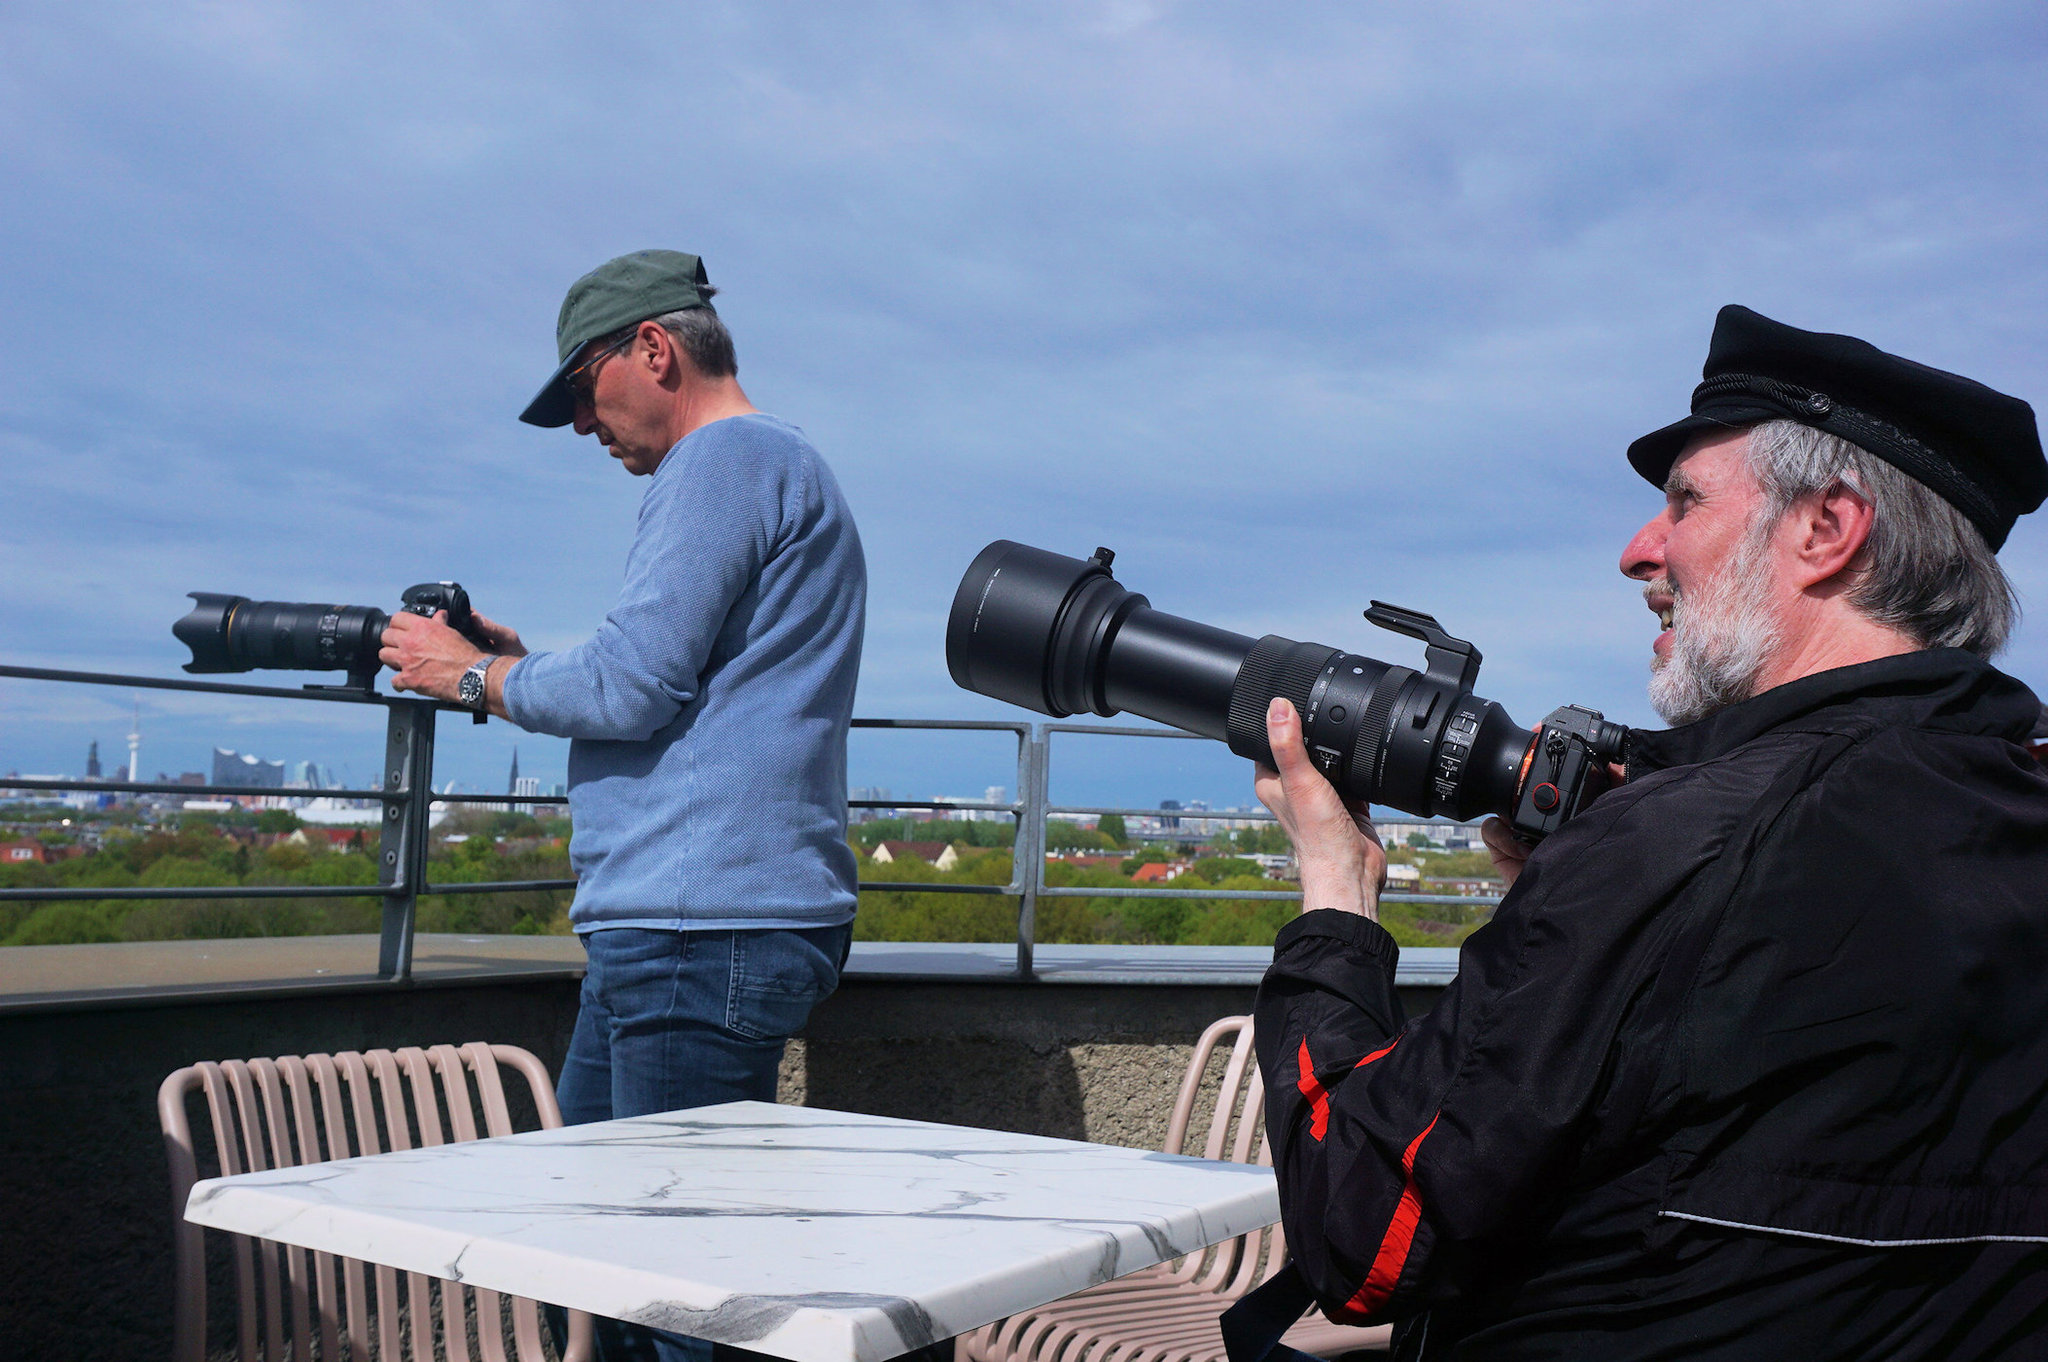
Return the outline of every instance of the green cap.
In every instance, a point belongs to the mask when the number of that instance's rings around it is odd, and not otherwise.
[[[561,427],[574,419],[574,399],[564,379],[586,343],[644,320],[683,309],[710,306],[704,291],[709,283],[702,260],[696,255],[666,250],[644,250],[617,257],[580,278],[569,288],[556,323],[559,366],[521,415],[520,420],[540,427]]]

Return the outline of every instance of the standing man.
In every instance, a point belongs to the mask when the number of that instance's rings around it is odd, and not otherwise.
[[[1487,837],[1513,887],[1462,951],[1458,979],[1428,1014],[1405,1022],[1393,986],[1397,947],[1375,919],[1385,855],[1308,759],[1293,709],[1275,700],[1267,722],[1277,764],[1257,784],[1299,849],[1305,913],[1281,932],[1258,1002],[1257,1033],[1289,1247],[1308,1295],[1341,1322],[1404,1321],[1395,1355],[1410,1359],[2034,1359],[2048,1353],[2048,776],[2025,752],[2041,703],[1991,664],[2016,615],[1995,551],[2048,491],[2048,469],[2028,404],[1843,336],[1804,332],[1733,306],[1721,312],[1691,415],[1634,443],[1629,461],[1665,498],[1620,559],[1658,620],[1650,695],[1673,729],[1632,734],[1626,779],[1529,854],[1494,824]]]
[[[856,906],[856,862],[846,842],[846,747],[863,633],[866,580],[862,545],[833,473],[798,428],[756,410],[738,383],[734,349],[698,256],[652,249],[612,259],[572,285],[558,315],[558,367],[520,419],[593,436],[630,474],[648,479],[620,598],[590,640],[559,652],[528,652],[512,629],[478,618],[493,651],[482,653],[438,617],[397,616],[384,636],[383,661],[399,670],[393,686],[473,706],[532,731],[570,737],[571,860],[579,881],[570,917],[589,957],[580,1010],[558,1089],[564,1120],[574,1124],[740,1100],[773,1100],[785,1041],[838,982]],[[708,1344],[607,1321],[599,1326],[603,1357],[708,1358]]]

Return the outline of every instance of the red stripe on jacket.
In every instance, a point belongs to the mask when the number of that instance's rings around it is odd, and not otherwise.
[[[1298,1056],[1299,1076],[1296,1085],[1311,1105],[1310,1135],[1319,1142],[1325,1138],[1330,1114],[1327,1092],[1316,1077],[1305,1036],[1299,1045]],[[1353,1068],[1361,1068],[1391,1052],[1398,1042],[1398,1038],[1386,1046],[1360,1059]]]
[[[1344,1314],[1366,1317],[1386,1303],[1393,1291],[1410,1254],[1421,1211],[1421,1199],[1414,1175],[1414,1167],[1419,1148],[1440,1117],[1440,1112],[1406,1149],[1403,1158],[1404,1186],[1401,1196],[1371,1268],[1360,1288],[1344,1307]]]
[[[1311,1105],[1310,1135],[1319,1142],[1324,1139],[1328,1126],[1330,1111],[1327,1093],[1316,1077],[1305,1036],[1299,1045],[1298,1056],[1299,1076],[1296,1085]]]
[[[1399,1038],[1380,1049],[1367,1055],[1358,1061],[1354,1068],[1362,1068],[1391,1052],[1397,1046]]]

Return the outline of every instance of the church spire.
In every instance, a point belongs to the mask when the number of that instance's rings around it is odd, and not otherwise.
[[[518,794],[519,769],[516,745],[513,750],[507,789],[508,796]]]

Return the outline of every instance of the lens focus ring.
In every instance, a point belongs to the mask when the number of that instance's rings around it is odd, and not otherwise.
[[[1305,713],[1307,699],[1324,666],[1340,650],[1317,644],[1305,644],[1270,634],[1256,643],[1240,668],[1231,696],[1228,721],[1229,745],[1235,754],[1269,764],[1273,758],[1266,734],[1266,715],[1271,700],[1277,696],[1288,698],[1299,714]]]
[[[1236,755],[1264,762],[1271,762],[1271,751],[1267,740],[1265,722],[1267,707],[1274,693],[1273,679],[1284,654],[1294,646],[1294,641],[1277,635],[1266,635],[1256,643],[1241,666],[1231,695],[1228,718],[1228,746]]]

